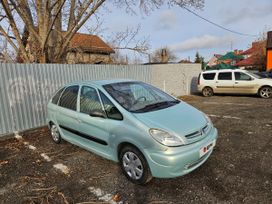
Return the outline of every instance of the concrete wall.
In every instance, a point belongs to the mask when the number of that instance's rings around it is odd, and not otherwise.
[[[170,94],[177,96],[186,95],[197,92],[197,78],[199,74],[201,71],[201,65],[199,64],[168,64],[166,65],[152,65],[151,70],[151,77],[151,84],[152,84]]]
[[[45,125],[46,113],[46,106],[53,93],[61,86],[70,82],[77,81],[102,79],[121,78],[125,78],[143,81],[151,84],[175,96],[186,95],[196,91],[196,80],[201,68],[200,64],[180,64],[148,65],[119,65],[84,65],[80,64],[76,65],[44,64],[0,64],[0,135],[11,133],[15,131],[20,131]]]

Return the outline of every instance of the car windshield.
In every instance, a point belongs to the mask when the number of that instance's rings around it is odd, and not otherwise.
[[[138,113],[142,113],[166,108],[174,105],[179,103],[180,101],[175,99],[169,95],[150,85],[146,84],[142,82],[123,82],[119,83],[109,84],[103,86],[108,93],[123,107],[127,110],[131,112]]]

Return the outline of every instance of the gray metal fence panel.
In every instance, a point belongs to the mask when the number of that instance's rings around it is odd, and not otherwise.
[[[151,73],[148,66],[133,66],[97,65],[69,65],[47,64],[0,64],[0,135],[45,125],[46,113],[46,105],[54,92],[61,86],[67,83],[75,81],[116,78],[129,78],[143,81],[151,83]]]
[[[45,125],[46,115],[46,105],[53,94],[59,87],[67,83],[75,81],[103,79],[118,78],[125,78],[138,80],[150,83],[163,89],[164,84],[168,93],[176,95],[189,94],[189,90],[183,87],[188,86],[192,78],[196,76],[200,71],[200,66],[192,65],[176,65],[172,66],[164,65],[157,66],[149,65],[129,65],[125,66],[115,65],[71,65],[49,64],[0,64],[0,135],[37,127]],[[185,79],[181,79],[184,74],[191,77]],[[174,79],[176,84],[170,83]]]

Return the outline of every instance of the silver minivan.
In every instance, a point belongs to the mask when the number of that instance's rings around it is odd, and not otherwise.
[[[238,69],[230,70],[218,70],[204,71],[199,74],[198,81],[198,91],[202,93],[206,97],[211,96],[216,93],[243,94],[257,94],[261,97],[266,99],[272,97],[272,79],[266,79],[259,76],[253,73],[243,70]]]

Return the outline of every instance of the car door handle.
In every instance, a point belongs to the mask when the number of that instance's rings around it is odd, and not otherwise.
[[[239,84],[239,82],[235,82],[235,84]]]
[[[215,83],[219,83],[217,80]]]
[[[80,124],[82,121],[82,120],[77,118],[77,120]]]

